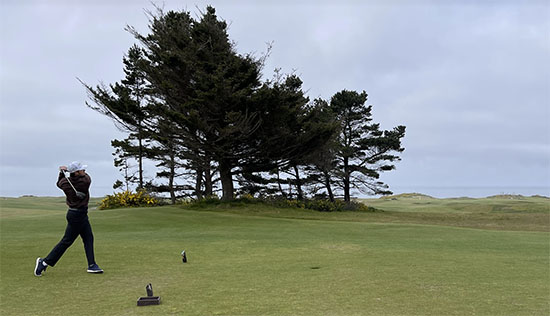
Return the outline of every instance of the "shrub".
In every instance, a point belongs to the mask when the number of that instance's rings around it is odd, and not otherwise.
[[[235,200],[246,203],[256,203],[259,201],[253,195],[249,194],[244,194],[240,196]]]
[[[305,203],[305,208],[311,209],[323,212],[331,212],[352,211],[369,212],[373,212],[377,210],[364,204],[359,202],[353,201],[349,203],[345,203],[344,201],[340,200],[336,200],[332,202],[328,200],[306,200]]]
[[[160,203],[160,201],[154,197],[150,196],[145,190],[139,190],[135,193],[127,191],[119,192],[112,195],[108,195],[100,202],[99,209],[101,210],[106,209],[110,209],[126,207],[135,207],[158,206]]]
[[[263,201],[268,204],[279,207],[289,207],[306,209],[310,209],[322,212],[334,212],[349,211],[370,212],[374,212],[379,210],[356,201],[352,201],[348,204],[341,200],[336,200],[333,202],[327,199],[316,199],[294,200],[290,200],[282,198],[277,198],[275,199],[268,199]]]
[[[332,202],[329,200],[309,200],[311,201],[307,201],[306,208],[315,210],[323,212],[328,212],[341,211],[343,210],[343,206],[345,203],[339,200],[334,200],[336,201]]]
[[[221,200],[216,196],[209,197],[199,200],[193,200],[186,203],[184,205],[197,208],[206,207],[216,207],[221,205],[225,207],[238,207],[253,204],[264,204],[282,208],[293,208],[310,209],[322,212],[336,212],[347,211],[370,212],[374,212],[378,210],[356,201],[352,201],[348,204],[341,200],[336,200],[332,202],[326,199],[310,199],[298,200],[294,199],[290,200],[282,197],[255,198],[249,194],[243,195],[234,200],[226,202]]]

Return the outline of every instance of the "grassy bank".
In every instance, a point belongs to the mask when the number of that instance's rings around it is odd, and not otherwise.
[[[502,195],[476,199],[470,198],[458,198],[438,199],[420,194],[404,194],[377,199],[365,199],[361,201],[368,205],[384,211],[384,214],[377,214],[372,217],[373,220],[381,222],[408,223],[429,224],[499,230],[530,231],[541,231],[550,232],[550,198],[540,196],[528,197],[513,195]]]
[[[369,213],[324,213],[294,209],[279,209],[263,205],[237,205],[184,209],[177,207],[126,209],[89,212],[96,239],[96,257],[105,274],[91,275],[85,272],[85,258],[81,241],[77,240],[57,265],[40,278],[31,275],[36,257],[45,256],[60,238],[65,226],[63,200],[52,198],[0,199],[0,286],[2,315],[309,315],[548,315],[550,294],[549,248],[550,234],[528,225],[522,230],[510,223],[503,230],[453,227],[454,215],[478,213],[474,211],[408,210],[405,201],[393,200],[372,205],[384,211]],[[162,302],[160,306],[136,307],[137,297],[144,296],[146,283],[152,283],[156,295],[160,295]],[[424,225],[410,214],[427,214],[452,215],[439,225],[431,217]],[[190,262],[182,264],[179,254],[185,248]],[[402,210],[392,209],[392,203],[402,203]],[[530,214],[545,214],[544,209]],[[481,213],[492,214],[484,209]]]

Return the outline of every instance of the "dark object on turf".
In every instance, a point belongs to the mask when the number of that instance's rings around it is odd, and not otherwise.
[[[158,305],[160,304],[160,297],[158,296],[152,296],[150,297],[140,297],[137,302],[137,306]]]
[[[181,254],[182,258],[182,262],[185,263],[187,262],[187,258],[185,250],[184,251],[183,250]]]
[[[87,271],[89,273],[97,273],[99,274],[105,272],[95,263],[88,266]]]
[[[34,273],[35,276],[42,276],[42,273],[44,273],[47,267],[43,264],[44,260],[40,257],[36,259],[36,263]]]
[[[64,170],[60,170],[63,174],[75,192],[78,198],[82,200],[83,199],[86,197],[86,193],[81,192],[76,190],[72,183],[67,175]]]
[[[147,297],[140,297],[137,302],[137,306],[157,305],[161,304],[160,303],[160,296],[153,296],[153,292],[152,285],[149,283],[146,287]]]

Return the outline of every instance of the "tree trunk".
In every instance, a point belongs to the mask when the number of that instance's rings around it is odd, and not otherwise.
[[[291,198],[292,198],[292,181],[291,179],[287,179],[288,185],[288,197]]]
[[[330,182],[330,176],[328,172],[324,172],[325,184],[326,189],[329,196],[329,200],[332,202],[334,202],[334,197]]]
[[[203,171],[201,167],[198,167],[196,171],[196,176],[195,193],[197,200],[201,200],[203,197],[201,190],[202,188]]]
[[[139,185],[138,189],[143,189],[143,161],[142,163],[143,157],[143,149],[142,151],[143,146],[142,144],[141,127],[138,132],[138,139],[139,143],[138,154],[138,165],[139,171],[138,169],[139,175]]]
[[[207,165],[204,171],[205,179],[205,196],[208,197],[212,195],[213,193],[212,175],[211,171],[210,160],[209,162],[208,160]]]
[[[349,161],[347,157],[345,158],[344,159],[344,177],[343,181],[344,187],[344,200],[346,203],[350,203],[350,182],[349,165]]]
[[[303,200],[303,193],[301,185],[302,185],[299,170],[297,166],[298,165],[293,165],[294,168],[296,180],[296,185],[298,194],[297,196],[298,200]]]
[[[277,168],[277,183],[279,190],[281,193],[282,197],[286,199],[286,193],[283,191],[280,178],[279,168]]]
[[[170,165],[169,186],[170,196],[172,205],[176,205],[176,199],[174,187],[175,169],[175,159],[174,154],[175,153],[171,152],[170,157]]]
[[[129,168],[126,157],[124,160],[124,167],[125,177],[126,191],[129,192],[129,177],[128,172]]]
[[[230,162],[226,159],[222,159],[219,163],[219,168],[220,176],[222,187],[222,201],[229,201],[234,199],[234,191],[231,171],[232,167]]]

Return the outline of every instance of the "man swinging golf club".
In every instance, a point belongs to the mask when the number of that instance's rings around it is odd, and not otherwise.
[[[35,276],[41,276],[48,266],[54,266],[65,252],[72,244],[80,234],[83,241],[88,265],[87,272],[92,273],[102,273],[103,271],[95,262],[93,246],[93,235],[91,226],[88,217],[89,188],[91,183],[91,178],[85,171],[87,166],[75,161],[67,167],[61,165],[57,185],[63,191],[66,196],[66,202],[69,208],[66,216],[67,222],[67,226],[64,235],[61,240],[51,251],[46,258],[37,258],[34,273]],[[70,172],[69,176],[64,172]]]

